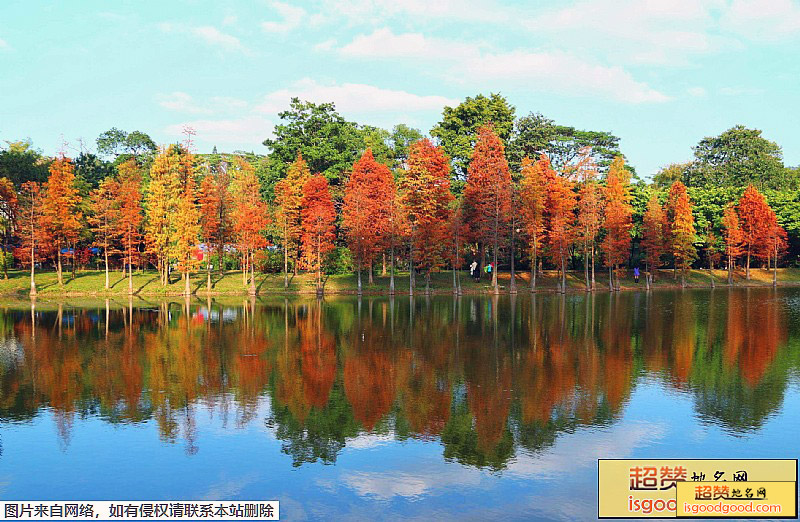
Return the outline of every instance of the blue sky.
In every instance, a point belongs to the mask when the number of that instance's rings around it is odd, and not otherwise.
[[[790,0],[586,0],[575,2],[543,2],[340,0],[297,3],[274,1],[106,1],[58,2],[4,0],[0,5],[0,140],[32,139],[35,146],[52,155],[66,141],[69,151],[92,146],[98,134],[111,127],[148,132],[160,144],[180,139],[183,125],[195,127],[197,149],[267,151],[261,144],[292,96],[335,103],[342,114],[355,121],[388,127],[403,121],[427,132],[440,117],[442,107],[478,93],[501,92],[517,107],[517,113],[540,112],[558,122],[592,130],[609,130],[620,137],[622,150],[641,175],[649,176],[668,163],[688,160],[697,141],[739,123],[764,130],[764,135],[782,145],[787,165],[800,165],[800,132],[797,125],[800,34],[800,1]]]

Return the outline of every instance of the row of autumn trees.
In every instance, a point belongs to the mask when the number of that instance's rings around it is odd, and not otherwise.
[[[199,244],[218,256],[217,268],[222,270],[225,252],[233,249],[241,260],[243,286],[255,294],[257,257],[275,238],[282,248],[285,286],[289,286],[289,265],[316,273],[317,292],[322,292],[325,263],[338,240],[347,243],[358,275],[358,291],[362,290],[362,272],[366,270],[372,284],[374,262],[389,255],[390,293],[395,291],[396,255],[406,258],[409,270],[409,292],[414,293],[416,272],[423,274],[428,292],[432,273],[447,266],[453,270],[453,292],[461,292],[457,270],[474,258],[482,266],[490,258],[493,290],[499,292],[498,261],[510,259],[510,291],[516,291],[515,250],[523,251],[530,262],[530,287],[533,292],[545,258],[559,271],[559,288],[565,291],[567,270],[581,260],[587,290],[596,288],[595,269],[599,258],[608,269],[609,289],[619,289],[619,267],[630,262],[633,219],[631,176],[620,155],[612,161],[602,181],[590,148],[583,149],[577,159],[557,172],[546,155],[523,159],[518,173],[512,176],[502,141],[490,123],[478,129],[462,195],[456,197],[451,189],[451,161],[443,149],[424,138],[411,143],[402,169],[394,173],[367,149],[351,168],[340,202],[335,201],[325,176],[313,174],[301,154],[289,165],[286,176],[275,184],[273,205],[264,201],[254,167],[240,156],[215,167],[192,154],[188,145],[173,145],[159,150],[147,170],[133,157],[119,163],[115,175],[106,177],[88,194],[89,204],[81,201],[73,161],[62,154],[50,164],[47,182],[25,181],[18,195],[8,179],[0,180],[2,211],[12,218],[21,243],[15,251],[19,260],[31,268],[31,293],[35,295],[35,264],[50,259],[63,286],[63,255],[71,256],[74,273],[77,244],[91,232],[91,241],[104,261],[109,289],[109,256],[118,256],[127,272],[129,292],[133,293],[133,266],[153,264],[163,285],[168,284],[173,266],[183,275],[185,293],[191,293],[190,274],[200,268]],[[697,258],[698,239],[689,195],[682,181],[674,181],[663,203],[657,194],[652,195],[642,219],[641,230],[647,285],[653,281],[653,271],[670,261],[683,274]],[[738,205],[730,204],[723,213],[724,249],[730,281],[735,264],[743,259],[749,280],[751,259],[759,259],[774,268],[786,247],[786,233],[762,195],[752,184],[744,191]],[[711,268],[721,260],[712,231],[705,236]],[[206,257],[208,291],[211,287],[210,261]],[[267,226],[278,233],[267,235]]]

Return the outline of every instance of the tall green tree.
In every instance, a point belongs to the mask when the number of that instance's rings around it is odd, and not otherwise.
[[[505,97],[497,93],[492,93],[488,97],[480,94],[474,97],[468,97],[456,107],[444,107],[442,118],[431,130],[431,136],[438,139],[443,149],[452,160],[455,168],[453,173],[456,179],[462,181],[466,180],[468,167],[477,141],[478,129],[487,124],[492,123],[495,132],[504,142],[508,141],[512,133],[515,114],[515,108],[509,103]]]

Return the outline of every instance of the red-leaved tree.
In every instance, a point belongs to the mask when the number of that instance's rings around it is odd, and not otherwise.
[[[334,248],[335,230],[334,224],[336,216],[334,205],[330,195],[327,179],[319,174],[309,178],[303,188],[303,195],[301,204],[302,224],[302,234],[301,238],[303,255],[306,266],[311,270],[315,271],[317,276],[316,287],[318,295],[323,292],[322,277],[323,260],[326,254]]]

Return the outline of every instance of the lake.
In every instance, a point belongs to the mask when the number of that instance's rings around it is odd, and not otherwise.
[[[9,500],[280,499],[282,519],[464,519],[585,520],[597,517],[597,458],[797,458],[800,449],[800,289],[730,289],[503,296],[368,297],[195,299],[174,301],[116,300],[0,303],[0,499]]]

